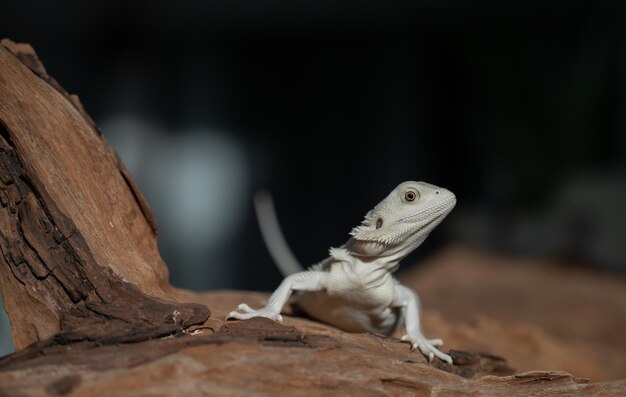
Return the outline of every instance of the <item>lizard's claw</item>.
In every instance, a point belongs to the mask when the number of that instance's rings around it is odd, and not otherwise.
[[[238,306],[237,311],[232,311],[226,316],[226,320],[233,318],[241,320],[244,320],[257,317],[262,317],[270,319],[277,322],[282,323],[283,319],[281,314],[264,308],[257,310],[252,309],[251,307],[244,303],[243,303]]]
[[[427,341],[433,346],[438,347],[439,347],[443,345],[444,344],[442,339],[436,338],[438,339],[431,339]]]
[[[420,335],[418,336],[412,336],[407,334],[402,337],[401,340],[411,343],[411,351],[415,350],[419,348],[421,353],[428,358],[429,364],[435,356],[436,357],[452,365],[452,357],[438,350],[436,346],[440,346],[444,343],[441,339],[437,339],[429,340]]]

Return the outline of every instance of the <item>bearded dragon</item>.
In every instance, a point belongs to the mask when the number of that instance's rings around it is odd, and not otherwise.
[[[453,193],[445,189],[423,182],[408,181],[400,184],[372,210],[367,213],[362,223],[350,232],[351,238],[339,248],[330,248],[329,257],[305,270],[287,275],[263,308],[255,310],[243,302],[236,310],[228,314],[227,318],[244,319],[263,317],[282,322],[281,309],[294,291],[298,291],[297,304],[312,317],[348,332],[367,332],[391,335],[398,327],[403,326],[405,333],[401,340],[411,343],[411,350],[419,349],[430,361],[435,357],[452,364],[452,358],[438,349],[444,342],[440,339],[427,339],[423,334],[420,323],[420,303],[416,294],[408,288],[400,284],[392,275],[403,258],[423,243],[429,234],[455,206],[456,198]],[[287,249],[283,249],[283,255],[279,255],[281,241],[276,241],[277,232],[268,232],[267,210],[258,210],[260,221],[268,247],[282,269],[290,273],[299,268]]]

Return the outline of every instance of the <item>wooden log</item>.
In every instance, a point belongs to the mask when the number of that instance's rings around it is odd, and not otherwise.
[[[170,334],[206,320],[210,312],[202,305],[171,302],[167,269],[156,249],[156,223],[140,191],[116,155],[106,143],[76,97],[68,94],[48,75],[31,47],[3,40],[0,46],[0,214],[0,287],[17,351],[39,340],[60,343],[83,340],[112,343],[146,339]]]

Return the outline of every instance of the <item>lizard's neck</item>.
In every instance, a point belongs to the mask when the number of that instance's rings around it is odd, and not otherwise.
[[[436,219],[430,222],[420,229],[414,229],[402,236],[398,243],[392,244],[376,241],[350,239],[344,244],[343,248],[347,250],[352,257],[356,258],[362,262],[374,262],[380,266],[385,268],[391,272],[395,271],[399,266],[399,262],[411,252],[421,245],[438,223],[440,223],[442,219]]]

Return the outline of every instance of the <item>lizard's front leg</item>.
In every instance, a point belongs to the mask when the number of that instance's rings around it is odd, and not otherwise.
[[[419,313],[420,308],[418,296],[408,288],[396,283],[394,298],[392,305],[401,309],[404,321],[406,334],[400,340],[410,342],[412,350],[418,349],[428,358],[429,362],[436,356],[442,360],[452,364],[452,358],[436,348],[444,344],[441,339],[435,339],[429,340],[423,335],[420,324]]]
[[[265,307],[257,310],[252,309],[247,304],[243,303],[238,306],[237,310],[229,313],[226,319],[233,318],[242,320],[257,317],[263,317],[282,322],[282,317],[280,314],[283,306],[291,295],[293,291],[297,290],[304,291],[315,291],[323,289],[322,280],[324,272],[312,271],[306,271],[293,274],[285,278],[277,289],[271,295]]]

